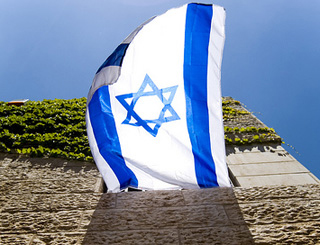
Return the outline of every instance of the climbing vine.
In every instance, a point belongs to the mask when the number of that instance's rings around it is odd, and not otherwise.
[[[230,98],[222,100],[223,118],[225,126],[224,128],[225,136],[225,143],[229,145],[242,145],[258,143],[276,143],[281,144],[282,140],[280,136],[278,136],[273,128],[263,126],[259,126],[263,123],[255,123],[258,125],[254,126],[242,127],[240,126],[250,124],[248,125],[254,124],[254,121],[258,121],[251,113],[244,109],[240,102]]]
[[[72,159],[92,161],[92,158],[86,133],[85,119],[86,99],[81,97],[80,99],[64,100],[59,99],[51,100],[46,100],[34,102],[29,102],[22,106],[8,106],[5,102],[0,102],[0,151],[5,152],[9,152],[29,155],[33,157],[60,157]]]
[[[6,152],[24,154],[33,157],[60,157],[64,158],[91,161],[93,160],[87,138],[85,120],[86,98],[64,100],[60,99],[37,101],[30,101],[21,106],[10,106],[5,102],[0,102],[0,152]],[[274,142],[281,143],[281,138],[275,133],[274,129],[266,127],[238,127],[224,126],[226,144],[242,145],[247,144],[267,142]],[[222,103],[223,113],[223,117],[226,126],[230,122],[235,121],[234,125],[240,125],[237,120],[241,119],[245,120],[251,114],[242,108],[240,102],[232,99],[224,99]]]

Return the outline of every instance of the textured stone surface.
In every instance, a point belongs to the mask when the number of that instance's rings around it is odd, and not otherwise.
[[[289,199],[294,200],[320,200],[320,190],[319,185],[299,185],[295,186],[280,186],[282,187],[276,186],[261,187],[241,188],[232,188],[238,202],[239,203],[246,203],[255,202],[285,200]]]
[[[237,176],[237,179],[240,184],[240,186],[246,187],[265,186],[276,186],[274,185],[280,186],[297,185],[312,184],[316,184],[320,181],[311,174],[307,173],[294,173],[292,174],[277,174],[269,175],[247,176]]]
[[[97,181],[97,179],[73,178],[63,178],[61,179],[53,179],[49,180],[45,179],[30,180],[16,181],[14,180],[2,181],[2,184],[0,188],[0,193],[9,193],[10,195],[17,194],[15,195],[21,194],[32,193],[36,194],[65,193],[81,193],[94,192],[94,188]]]
[[[290,200],[283,200],[275,202],[263,202],[247,204],[239,204],[243,215],[244,220],[249,224],[257,225],[258,224],[269,224],[273,223],[277,224],[282,223],[296,223],[301,222],[320,221],[320,200],[304,200],[294,201]]]
[[[239,226],[234,226],[214,227],[198,228],[184,229],[180,232],[181,240],[181,244],[241,244],[245,245],[254,244],[251,234],[246,225],[241,225]]]
[[[100,175],[96,168],[94,164],[90,163],[86,163],[74,161],[69,161],[58,159],[27,158],[16,156],[14,159],[11,155],[0,153],[0,180],[16,180],[49,179],[83,178],[98,177]]]
[[[64,211],[55,213],[53,212],[26,212],[4,213],[0,213],[0,221],[1,225],[0,230],[1,233],[10,233],[14,232],[19,233],[30,233],[43,232],[76,231],[78,228],[80,223],[81,213],[78,211]]]
[[[300,173],[309,173],[309,171],[297,161],[293,161],[289,162],[275,162],[265,163],[251,164],[247,164],[229,165],[229,167],[232,172],[236,176],[252,176],[271,175],[275,174],[277,175],[281,174]]]
[[[186,205],[198,205],[219,204],[224,204],[237,203],[237,201],[234,194],[233,189],[229,188],[215,188],[211,189],[202,189],[201,191],[197,190],[192,190],[184,191],[182,192]]]
[[[26,244],[27,245],[31,243],[34,235],[32,234],[25,234],[21,235],[15,234],[1,234],[0,237],[0,244],[4,244],[2,245],[9,244],[17,244],[22,245]]]
[[[64,234],[58,233],[41,233],[43,234],[35,235],[32,241],[32,242],[33,245],[55,244],[81,244],[84,234],[82,233],[62,233]]]
[[[277,224],[263,225],[251,226],[250,229],[255,243],[260,244],[320,244],[320,222],[304,222],[300,223],[295,223],[283,224],[279,225]]]
[[[90,212],[86,213],[81,226],[82,229],[87,229],[96,231],[117,230],[132,230],[138,228],[144,230],[148,229],[151,230],[159,228],[177,228],[182,222],[189,224],[196,221],[191,217],[186,220],[185,218],[189,210],[186,208],[183,209],[175,207],[168,207],[166,208],[161,208],[125,209],[103,210],[96,210],[94,213]],[[218,219],[218,217],[212,217],[212,219]]]
[[[161,230],[157,229],[158,230],[151,230],[145,231],[141,230],[125,231],[110,231],[92,232],[88,232],[85,236],[84,241],[83,239],[83,244],[130,244],[160,244],[158,245],[167,244],[179,244],[179,237],[178,230],[174,229]]]
[[[74,161],[72,162],[59,159],[28,159],[18,156],[8,157],[8,155],[0,154],[0,177],[1,183],[0,188],[1,194],[0,201],[1,205],[0,222],[1,244],[68,244],[77,243],[84,238],[84,234],[72,235],[79,230],[84,210],[93,210],[98,208],[98,204],[100,200],[106,200],[106,198],[101,198],[102,193],[95,193],[96,189],[101,177],[94,164]],[[107,196],[108,201],[108,205],[104,204],[99,208],[109,208],[115,207],[115,196]]]
[[[315,244],[320,243],[320,185],[266,186],[245,188],[241,187],[233,188],[217,188],[197,190],[137,192],[124,192],[116,194],[102,193],[98,192],[101,181],[101,177],[93,165],[85,163],[83,167],[81,162],[67,162],[55,159],[52,163],[47,159],[34,160],[22,159],[18,157],[11,159],[0,154],[0,191],[0,244],[172,244],[284,244]]]
[[[184,200],[181,191],[155,191],[151,192],[142,192],[144,193],[129,192],[124,195],[118,195],[117,200],[117,208],[131,208],[136,209],[134,208],[151,207],[161,207],[176,206],[180,206],[184,205]]]

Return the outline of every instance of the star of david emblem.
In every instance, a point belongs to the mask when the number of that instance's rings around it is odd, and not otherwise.
[[[125,119],[121,124],[126,124],[134,126],[140,126],[142,127],[153,136],[156,137],[159,129],[163,123],[167,123],[173,121],[181,119],[171,105],[173,99],[175,95],[178,85],[161,89],[158,88],[147,74],[146,75],[142,84],[138,91],[139,92],[126,94],[116,96],[117,99],[127,111],[127,115]],[[152,95],[158,98],[162,104],[163,108],[160,110],[158,118],[148,119],[144,119],[135,111],[135,107],[138,101],[142,101],[142,99],[148,97],[149,99]],[[164,96],[168,94],[170,96]]]

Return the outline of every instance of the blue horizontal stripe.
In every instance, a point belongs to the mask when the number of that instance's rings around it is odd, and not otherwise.
[[[207,77],[208,55],[208,48],[209,44],[212,14],[212,5],[189,4],[187,10],[185,33],[184,68],[184,82],[186,98],[188,131],[194,156],[196,177],[199,187],[204,188],[218,186],[214,160],[212,156],[211,147],[209,125],[209,117],[207,101]]]
[[[129,43],[123,43],[119,45],[114,51],[105,61],[100,67],[96,73],[100,72],[101,70],[102,69],[108,66],[121,66],[123,58],[127,49],[129,45]]]
[[[100,153],[109,165],[115,174],[119,181],[121,190],[129,186],[134,187],[138,187],[138,181],[134,173],[126,166],[125,161],[122,155],[120,143],[118,135],[116,130],[116,126],[111,107],[109,91],[108,86],[103,86],[96,91],[93,96],[88,106],[89,107],[90,119],[92,126],[94,134]]]

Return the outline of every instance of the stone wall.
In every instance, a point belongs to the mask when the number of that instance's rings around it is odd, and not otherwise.
[[[100,175],[93,164],[87,163],[66,161],[59,159],[29,159],[11,155],[1,154],[0,159],[1,198],[0,203],[0,244],[198,244],[251,244],[282,243],[315,244],[320,243],[320,185],[303,185],[291,186],[218,188],[199,190],[132,192],[124,192],[116,194],[102,193],[102,184]]]

